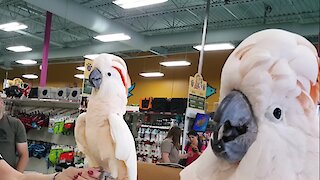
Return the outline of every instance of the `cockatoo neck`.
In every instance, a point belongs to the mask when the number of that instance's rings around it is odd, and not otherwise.
[[[124,115],[126,111],[126,101],[124,102],[115,101],[105,100],[101,99],[97,97],[90,97],[88,104],[87,112],[88,111],[99,111],[100,114],[113,114]],[[114,103],[117,102],[119,103]]]

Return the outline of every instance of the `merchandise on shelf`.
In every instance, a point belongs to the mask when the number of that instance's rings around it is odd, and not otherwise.
[[[184,113],[186,111],[187,103],[187,99],[185,98],[174,98],[170,99],[166,98],[156,98],[148,97],[150,98],[145,98],[140,100],[140,106],[139,104],[140,110],[141,111],[147,111],[160,112],[164,112],[168,113],[168,112],[180,114]]]
[[[52,144],[47,142],[39,141],[28,140],[28,146],[29,156],[31,157],[35,157],[41,159],[39,158],[44,158],[49,154]]]
[[[161,143],[164,139],[165,138],[170,127],[154,126],[142,126],[140,127],[138,132],[138,136],[136,139],[136,144],[138,160],[147,162],[152,163],[156,163],[160,160],[161,156],[161,152],[160,147]]]
[[[19,119],[24,125],[27,131],[31,129],[39,129],[42,127],[48,127],[49,120],[49,116],[48,115],[43,113],[39,111],[35,111],[35,112],[28,113],[25,111],[18,111],[14,113],[13,116]]]
[[[56,116],[51,116],[49,119],[49,124],[48,131],[49,133],[58,134],[70,135],[73,132],[74,128],[74,124],[77,117],[76,115],[54,115]]]

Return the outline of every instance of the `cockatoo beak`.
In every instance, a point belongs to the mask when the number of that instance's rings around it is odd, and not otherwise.
[[[102,74],[99,69],[95,68],[94,68],[92,72],[90,73],[89,77],[89,81],[91,85],[92,86],[96,89],[99,89],[102,82]]]
[[[217,124],[214,131],[214,136],[211,142],[211,146],[215,154],[219,157],[229,162],[235,163],[240,162],[253,142],[255,141],[257,135],[257,131],[258,127],[255,119],[253,113],[251,106],[247,98],[242,92],[234,90],[223,99],[215,113],[214,120]]]

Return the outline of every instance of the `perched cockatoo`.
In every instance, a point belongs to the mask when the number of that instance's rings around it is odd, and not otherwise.
[[[319,118],[316,114],[316,105],[319,101],[318,62],[318,57],[315,47],[302,36],[282,30],[271,29],[258,32],[245,39],[232,53],[227,60],[223,68],[221,78],[220,104],[215,114],[214,120],[218,122],[211,142],[203,154],[193,163],[184,169],[180,174],[181,180],[319,180]]]
[[[93,69],[89,77],[90,84],[94,87],[88,103],[87,112],[80,115],[76,121],[75,134],[76,141],[79,148],[86,156],[90,167],[100,167],[111,173],[112,178],[121,180],[123,179],[136,180],[137,176],[137,160],[134,140],[129,128],[123,118],[126,111],[127,97],[127,90],[131,84],[127,69],[126,63],[119,57],[109,54],[102,54],[93,60]]]

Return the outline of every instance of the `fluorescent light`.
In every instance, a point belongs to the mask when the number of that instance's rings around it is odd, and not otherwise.
[[[98,54],[91,54],[83,56],[85,58],[93,60],[94,59],[100,55]]]
[[[140,73],[139,75],[143,76],[144,77],[160,77],[164,76],[164,74],[160,72],[149,72],[147,73]]]
[[[18,52],[25,52],[32,51],[32,48],[24,46],[10,46],[12,47],[7,47],[6,49],[11,51]]]
[[[147,6],[149,5],[162,3],[167,1],[169,0],[115,0],[117,1],[113,1],[113,3],[123,8],[124,9],[136,8],[138,7]]]
[[[20,64],[27,65],[37,64],[37,61],[28,59],[24,60],[16,60],[15,62]]]
[[[131,39],[131,37],[123,33],[115,33],[117,34],[113,34],[99,35],[94,37],[94,38],[103,42],[107,42],[120,41],[127,40]]]
[[[37,75],[33,74],[26,74],[22,75],[23,78],[32,79],[36,79],[39,77]]]
[[[79,66],[81,67],[76,67],[76,69],[81,71],[85,71],[85,67],[83,66]]]
[[[0,26],[0,30],[7,31],[15,31],[23,29],[27,29],[25,28],[29,27],[21,23],[15,22],[10,22],[12,23],[1,24]]]
[[[74,76],[75,78],[84,79],[84,74],[75,74]]]
[[[160,66],[161,65],[169,67],[183,66],[187,66],[191,65],[191,63],[187,61],[168,61],[164,62],[160,62]]]
[[[206,44],[204,47],[204,51],[208,51],[223,50],[233,49],[236,47],[233,44],[229,43],[219,43],[215,44]],[[201,51],[201,45],[196,45],[198,46],[194,46],[194,48],[200,51]]]

